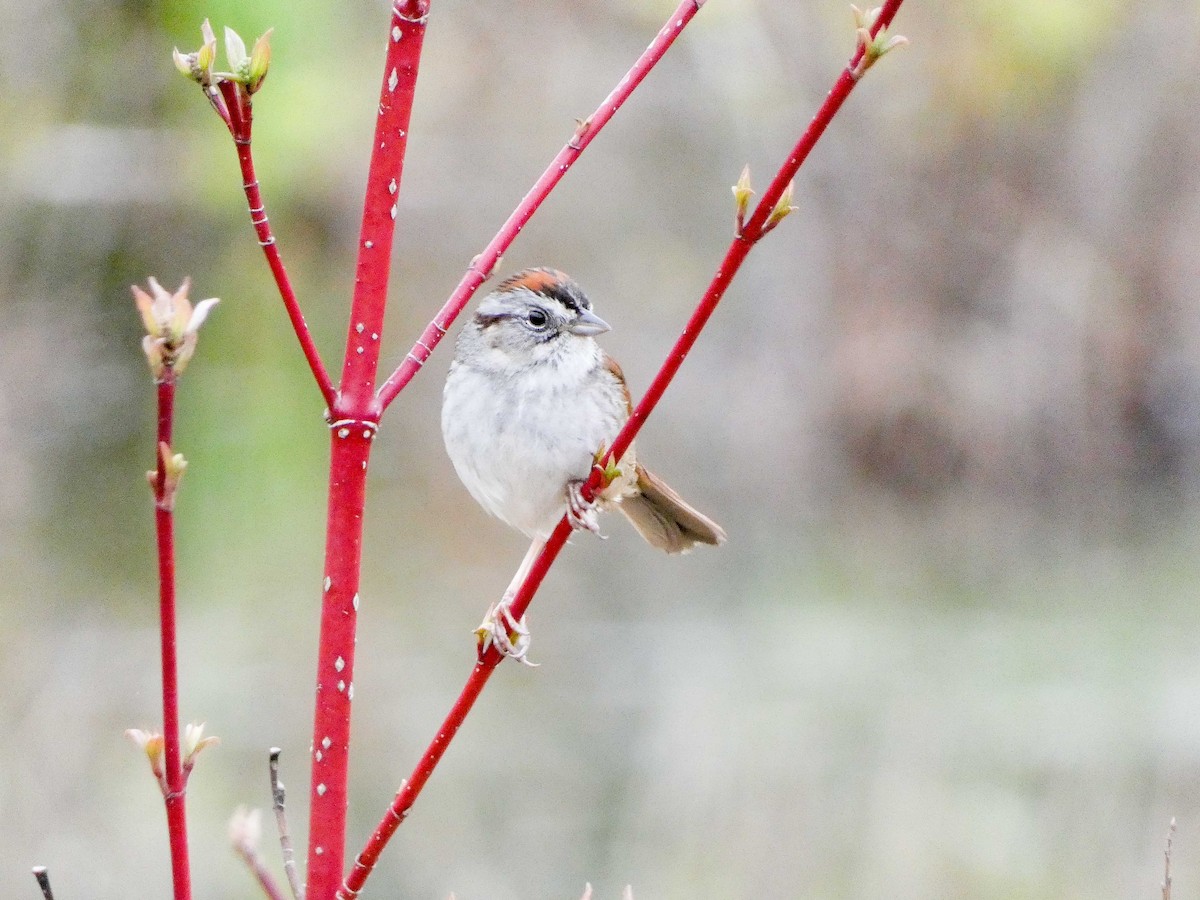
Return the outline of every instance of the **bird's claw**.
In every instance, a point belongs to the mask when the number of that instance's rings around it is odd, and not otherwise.
[[[585,499],[582,492],[585,481],[572,481],[566,486],[567,504],[566,515],[569,523],[575,530],[586,530],[602,538],[605,537],[600,533],[597,507],[595,502]]]
[[[507,597],[490,606],[488,611],[480,625],[475,631],[478,641],[478,655],[481,659],[488,650],[493,647],[503,656],[509,657],[527,666],[534,667],[540,665],[529,660],[527,654],[532,639],[524,616],[518,621],[513,615],[510,609],[512,597]]]

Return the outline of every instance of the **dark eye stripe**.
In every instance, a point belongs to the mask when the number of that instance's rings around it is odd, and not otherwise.
[[[542,293],[549,298],[556,300],[569,310],[574,312],[578,312],[589,307],[588,301],[580,293],[561,283],[555,283],[544,288]]]
[[[487,328],[504,319],[510,317],[506,314],[486,314],[481,312],[477,312],[474,318],[475,322],[482,328]]]

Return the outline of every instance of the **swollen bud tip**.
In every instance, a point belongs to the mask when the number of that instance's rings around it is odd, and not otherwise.
[[[869,8],[865,10],[861,9],[855,4],[851,4],[852,15],[855,21],[856,29],[865,29],[869,31],[876,22],[881,11],[879,7],[873,8]]]
[[[185,781],[194,767],[199,753],[209,746],[220,743],[220,738],[213,736],[203,737],[204,724],[189,723],[185,728],[182,750],[183,757],[182,762],[182,768]]]
[[[252,94],[260,89],[269,69],[271,58],[270,38],[273,32],[273,28],[268,30],[257,39],[251,51],[248,65],[246,85],[248,92]]]
[[[258,38],[251,51],[247,52],[245,43],[238,33],[231,28],[225,27],[225,41],[227,61],[230,68],[229,79],[243,86],[247,94],[253,94],[260,89],[268,71],[271,57],[270,44],[271,29]]]
[[[735,199],[736,234],[741,234],[748,208],[750,197],[755,193],[751,187],[749,167],[747,163],[743,169],[736,184],[731,188]]]
[[[232,28],[225,26],[224,31],[226,58],[231,71],[236,76],[242,74],[242,70],[248,66],[249,58],[244,41]]]
[[[173,61],[178,71],[185,76],[191,78],[195,77],[193,66],[194,60],[194,55],[183,54],[176,46],[172,52]]]
[[[172,55],[174,65],[180,72],[208,89],[226,80],[240,85],[244,88],[243,99],[259,90],[266,76],[270,63],[270,29],[260,37],[248,53],[244,40],[236,31],[226,26],[224,30],[224,46],[229,72],[216,72],[217,46],[216,36],[210,23],[206,18],[201,27],[203,44],[196,52],[184,53],[175,48]]]
[[[218,301],[216,297],[200,301],[193,306],[188,297],[191,285],[188,278],[173,294],[164,289],[153,276],[148,279],[149,292],[136,285],[130,287],[146,332],[143,342],[143,349],[155,379],[161,382],[169,370],[180,375],[194,353],[198,340],[198,330]]]
[[[147,480],[155,497],[157,506],[166,511],[173,511],[180,483],[189,463],[182,454],[174,453],[168,443],[160,442],[158,446],[159,454],[159,467],[146,473]]]
[[[203,43],[201,47],[197,52],[197,63],[201,72],[205,74],[205,80],[201,82],[209,85],[216,58],[216,38],[209,21],[205,19],[201,27]]]
[[[152,772],[161,785],[165,777],[163,763],[165,747],[163,735],[159,733],[140,729],[129,729],[124,733],[131,740],[143,751],[149,762]]]
[[[177,47],[173,49],[172,56],[175,67],[185,76],[207,88],[212,84],[214,63],[216,58],[216,42],[210,24],[206,19],[201,28],[203,43],[198,50],[188,53],[181,52]]]
[[[185,728],[183,743],[183,764],[186,769],[190,769],[194,764],[199,753],[207,747],[219,743],[220,739],[214,736],[203,737],[204,723],[190,723]]]
[[[251,851],[256,850],[260,842],[262,833],[262,819],[261,810],[257,809],[251,810],[244,806],[238,806],[229,822],[228,831],[230,842],[237,849],[241,851]]]
[[[768,230],[774,227],[788,215],[799,207],[792,205],[794,182],[789,182],[788,186],[783,192],[771,212],[763,229]]]
[[[852,4],[851,9],[854,17],[856,30],[856,52],[859,58],[849,73],[856,81],[880,58],[895,48],[909,44],[908,38],[900,35],[888,36],[887,26],[876,28],[882,8],[876,7],[864,11]]]

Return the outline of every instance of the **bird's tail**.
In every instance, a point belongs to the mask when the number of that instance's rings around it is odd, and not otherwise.
[[[640,465],[636,466],[638,492],[625,496],[619,504],[619,508],[648,543],[671,554],[686,552],[697,544],[720,545],[726,540],[726,534],[721,527],[691,506],[663,481]]]

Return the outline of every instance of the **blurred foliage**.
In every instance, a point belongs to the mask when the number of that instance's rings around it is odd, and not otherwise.
[[[613,523],[611,541],[576,540],[534,608],[536,674],[502,671],[385,859],[373,889],[379,896],[578,897],[585,879],[611,897],[628,881],[642,897],[1153,896],[1167,820],[1178,815],[1177,884],[1197,881],[1200,762],[1196,496],[1200,484],[1199,119],[1200,14],[1166,0],[909,2],[896,23],[914,43],[871,71],[797,179],[798,211],[757,251],[641,440],[641,456],[731,532],[721,552],[665,561]],[[323,520],[325,437],[322,412],[250,231],[229,140],[197,91],[173,70],[169,50],[197,46],[203,17],[251,38],[274,26],[272,73],[256,103],[256,154],[273,224],[320,347],[338,367],[388,4],[0,0],[0,161],[0,552],[5,691],[0,699],[0,882],[6,894],[30,893],[29,865],[48,864],[60,896],[166,895],[167,856],[158,796],[122,730],[158,720],[151,512],[141,474],[152,462],[153,401],[127,285],[151,275],[221,297],[181,388],[177,446],[191,461],[179,507],[184,712],[224,739],[199,768],[190,793],[199,899],[253,894],[224,840],[224,821],[237,803],[267,804],[265,747],[281,745],[300,843]],[[615,331],[605,341],[635,385],[645,385],[720,257],[732,227],[729,188],[746,161],[761,184],[792,143],[854,46],[845,4],[713,0],[522,235],[502,267],[553,264],[577,276]],[[646,45],[674,0],[445,4],[435,0],[406,167],[387,341],[393,365],[547,161]],[[471,664],[470,630],[522,554],[521,542],[475,508],[443,457],[438,424],[443,348],[385,420],[373,463],[359,665],[351,846],[361,840],[439,721]]]
[[[963,106],[987,118],[1034,114],[1086,72],[1117,34],[1117,27],[1131,5],[1123,0],[1016,0],[984,0],[964,6],[961,11],[968,19],[965,35],[960,24],[953,26],[959,37],[944,59],[946,84]]]

